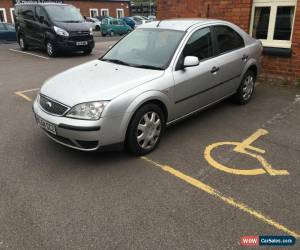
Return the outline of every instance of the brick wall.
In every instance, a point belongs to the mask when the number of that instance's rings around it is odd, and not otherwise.
[[[11,14],[10,9],[11,8],[13,8],[12,1],[10,0],[0,0],[0,8],[4,8],[6,13],[7,21],[8,22],[12,22]]]
[[[87,1],[83,1],[69,0],[65,0],[64,3],[73,5],[80,9],[82,15],[89,17],[90,15],[89,9],[98,9],[98,12],[100,16],[101,14],[101,9],[109,9],[109,15],[113,17],[117,17],[116,10],[117,8],[124,9],[124,14],[125,16],[129,16],[129,11],[130,9],[127,2],[107,2]]]
[[[249,33],[252,5],[252,0],[157,0],[158,10],[158,19],[179,18],[191,17],[214,18],[226,20],[235,23]],[[293,53],[291,58],[286,58],[264,55],[263,62],[263,76],[268,77],[283,77],[290,80],[300,79],[300,1],[298,1],[296,11],[295,25],[292,40],[292,47]]]

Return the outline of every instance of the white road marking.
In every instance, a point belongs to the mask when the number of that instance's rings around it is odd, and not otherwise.
[[[50,58],[38,55],[31,53],[18,50],[12,49],[8,49],[11,51],[18,52],[16,53],[21,53],[33,56],[44,59],[49,60]]]

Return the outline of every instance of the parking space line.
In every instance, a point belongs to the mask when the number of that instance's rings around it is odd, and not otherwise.
[[[8,49],[11,51],[15,52],[29,55],[44,59],[49,60],[50,58],[38,55],[31,53],[18,50],[12,49]]]
[[[142,157],[140,158],[151,164],[172,175],[193,186],[209,194],[238,209],[254,217],[259,220],[276,228],[277,229],[297,238],[300,238],[300,233],[291,230],[258,211],[254,210],[244,203],[237,201],[233,198],[229,196],[223,194],[217,190],[202,182],[179,171],[171,167],[166,165],[162,165],[146,157]]]
[[[33,89],[29,89],[21,91],[19,91],[15,92],[15,94],[30,102],[32,101],[32,99],[23,93],[25,93],[39,90],[39,88],[35,88]]]

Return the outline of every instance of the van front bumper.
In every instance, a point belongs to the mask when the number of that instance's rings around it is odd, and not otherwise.
[[[120,129],[120,125],[123,118],[119,116],[113,117],[103,117],[95,121],[74,119],[63,116],[55,116],[44,111],[36,99],[33,104],[33,113],[38,125],[47,136],[56,142],[68,147],[84,151],[94,151],[106,148],[120,149],[123,145],[124,135]],[[54,133],[40,125],[39,120],[40,119],[52,125],[55,129],[55,133]]]
[[[83,42],[87,42],[87,44],[85,45],[77,45],[78,42],[81,42],[79,41],[71,41],[67,39],[66,40],[60,41],[56,41],[54,44],[55,48],[60,51],[78,51],[91,50],[94,48],[95,44],[94,40],[93,39]]]

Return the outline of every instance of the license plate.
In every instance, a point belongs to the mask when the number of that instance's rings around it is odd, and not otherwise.
[[[49,132],[55,135],[56,135],[56,130],[55,125],[46,121],[38,116],[36,116],[36,120],[39,126],[43,128]]]
[[[86,41],[79,41],[81,42],[76,42],[76,45],[79,46],[83,45],[87,45],[89,43]]]

